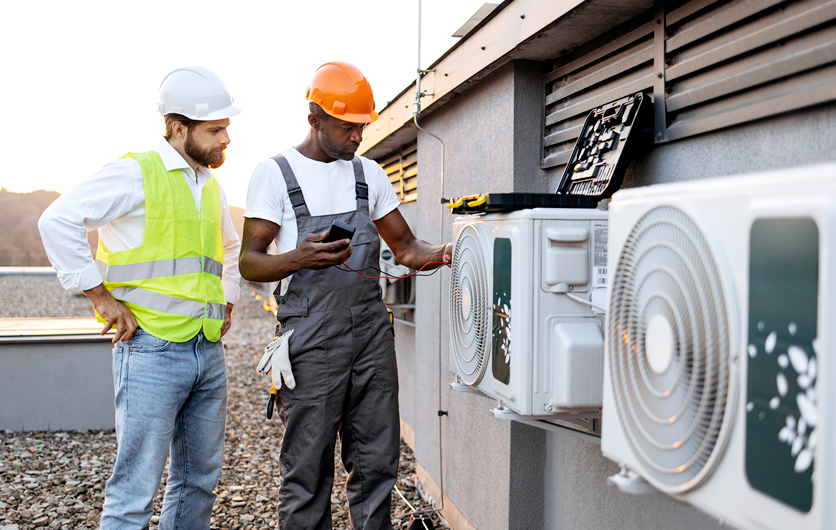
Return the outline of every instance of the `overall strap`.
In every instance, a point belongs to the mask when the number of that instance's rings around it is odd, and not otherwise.
[[[357,210],[361,210],[368,211],[368,186],[365,181],[364,172],[362,167],[362,163],[359,157],[355,156],[352,160],[352,164],[355,177],[355,189],[357,205]]]
[[[305,217],[310,217],[310,213],[306,205],[303,193],[287,160],[281,153],[271,158],[277,163],[285,180],[290,200],[293,207],[296,218]]]

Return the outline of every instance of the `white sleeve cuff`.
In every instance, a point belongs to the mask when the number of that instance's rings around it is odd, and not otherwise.
[[[224,292],[225,298],[228,303],[234,304],[238,302],[240,294],[240,288],[239,283],[225,280],[222,280],[222,285]]]
[[[87,267],[78,271],[66,272],[58,271],[58,278],[61,284],[65,289],[82,291],[94,288],[103,282],[102,277],[95,262],[91,262]]]

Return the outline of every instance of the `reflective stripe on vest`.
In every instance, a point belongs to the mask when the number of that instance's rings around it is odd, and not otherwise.
[[[109,265],[99,260],[95,261],[104,281],[112,283],[118,283],[158,277],[204,272],[221,277],[223,264],[211,258],[203,256],[204,265],[201,265],[201,257],[189,257],[123,265]]]
[[[116,298],[120,300],[162,312],[198,318],[203,318],[206,310],[206,318],[223,320],[227,304],[211,303],[207,305],[198,301],[171,297],[139,288],[129,287],[116,287],[110,293]]]
[[[142,173],[145,196],[145,229],[143,241],[138,248],[110,253],[99,238],[97,264],[106,288],[132,311],[139,326],[155,337],[174,342],[187,342],[201,331],[209,341],[218,341],[226,307],[221,280],[224,254],[221,229],[220,190],[214,175],[207,179],[203,187],[200,208],[196,208],[193,194],[180,169],[167,171],[158,153],[152,152],[127,154],[139,163]]]

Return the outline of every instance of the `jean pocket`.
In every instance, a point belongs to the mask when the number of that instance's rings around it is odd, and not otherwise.
[[[127,346],[131,352],[151,353],[165,351],[171,343],[163,339],[158,338],[148,333],[140,328],[139,327],[132,338],[127,341]]]

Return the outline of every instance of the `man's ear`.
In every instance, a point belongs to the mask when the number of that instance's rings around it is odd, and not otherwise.
[[[172,127],[172,131],[175,137],[176,138],[181,139],[185,138],[187,133],[187,129],[185,125],[181,122],[175,121]]]
[[[319,117],[312,113],[308,113],[308,120],[309,124],[313,129],[318,130],[320,129],[322,122]]]

